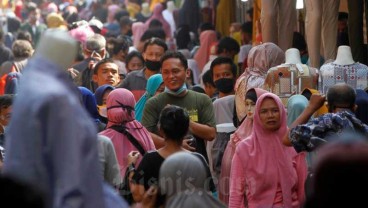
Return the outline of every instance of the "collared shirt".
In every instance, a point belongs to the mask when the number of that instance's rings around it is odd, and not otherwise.
[[[306,151],[310,152],[316,149],[320,145],[329,141],[329,140],[335,138],[332,136],[338,135],[344,132],[357,132],[363,134],[368,134],[368,126],[355,117],[354,113],[349,110],[345,110],[337,113],[328,113],[321,116],[317,118],[313,119],[306,124],[296,126],[296,127],[291,129],[289,137],[292,144],[297,152]]]

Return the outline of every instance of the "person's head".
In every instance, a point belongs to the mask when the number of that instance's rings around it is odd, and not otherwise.
[[[110,38],[107,43],[107,47],[109,52],[113,59],[116,59],[122,62],[125,62],[127,54],[128,54],[129,47],[127,42],[124,39],[120,38]]]
[[[99,86],[103,86],[101,85],[108,84],[114,86],[118,85],[120,81],[120,78],[118,69],[118,65],[114,63],[115,62],[111,59],[103,59],[100,61],[94,66],[92,80]]]
[[[217,54],[220,56],[228,57],[232,59],[234,59],[235,55],[239,53],[240,49],[240,47],[237,41],[234,39],[230,37],[225,37],[221,39],[220,40],[217,46]]]
[[[147,99],[148,99],[161,93],[164,91],[165,86],[163,82],[163,79],[161,74],[154,74],[156,75],[152,75],[147,81],[146,92],[147,90]]]
[[[311,196],[307,198],[306,203],[304,207],[308,208],[315,207],[365,207],[368,205],[365,199],[365,192],[363,191],[368,185],[368,178],[366,177],[368,173],[368,144],[363,140],[367,140],[360,135],[352,134],[344,141],[340,141],[340,138],[334,138],[335,142],[328,143],[320,148],[318,152],[318,157],[315,163],[312,180],[312,191]],[[355,139],[360,137],[361,141]]]
[[[5,126],[7,126],[9,123],[11,118],[12,108],[12,107],[14,96],[9,94],[5,94],[5,95],[0,96],[0,125]]]
[[[255,107],[257,100],[257,94],[255,89],[253,88],[251,89],[250,89],[246,92],[245,99],[246,114],[246,117],[249,119],[253,119]]]
[[[198,29],[198,34],[200,34],[204,31],[208,30],[212,30],[215,31],[215,26],[214,28],[213,24],[207,22],[205,23],[201,23]]]
[[[253,8],[249,9],[248,9],[246,13],[246,21],[248,22],[252,22],[253,18]]]
[[[180,192],[189,191],[189,192],[194,191],[197,189],[200,189],[204,191],[208,191],[206,185],[208,183],[206,174],[206,170],[203,162],[196,156],[191,153],[184,152],[180,152],[172,155],[167,158],[163,163],[160,169],[159,178],[159,187],[162,194],[166,195],[166,199],[168,199],[175,194]]]
[[[250,50],[248,55],[247,64],[248,68],[245,70],[249,71],[247,72],[252,71],[262,76],[267,74],[268,70],[273,67],[281,64],[284,63],[285,59],[285,54],[283,50],[275,44],[273,43],[268,42],[254,47]]]
[[[126,57],[126,68],[128,72],[129,72],[142,69],[144,66],[144,59],[141,53],[137,51],[131,51]]]
[[[129,122],[135,120],[135,106],[136,102],[133,93],[128,90],[123,88],[119,88],[114,90],[108,95],[106,107],[107,107],[107,117],[109,121],[110,122],[116,124],[121,124],[127,122]]]
[[[166,43],[162,40],[158,38],[152,38],[147,41],[146,42],[143,49],[143,58],[144,56],[145,64],[147,69],[153,71],[159,71],[161,67],[160,60],[164,54],[167,50],[168,49]]]
[[[32,56],[34,51],[32,46],[30,42],[25,40],[15,40],[12,46],[12,51],[15,58],[28,58]]]
[[[86,58],[91,57],[95,57],[101,59],[102,59],[105,57],[106,53],[106,41],[105,37],[99,34],[95,34],[91,36],[87,38],[87,39],[84,46],[84,53]]]
[[[163,78],[165,86],[166,87],[170,90],[175,92],[182,88],[185,83],[188,69],[188,65],[187,60],[182,53],[178,52],[174,52],[168,51],[163,56],[160,61],[161,65],[161,71]]]
[[[179,49],[187,49],[189,44],[191,40],[190,34],[190,30],[189,26],[185,24],[178,27],[178,28],[175,32],[175,37],[178,50]]]
[[[91,117],[91,118],[96,119],[98,119],[99,114],[98,111],[96,100],[92,92],[88,89],[84,87],[79,86],[78,88],[81,94],[80,98],[81,100],[82,105],[83,105]]]
[[[249,44],[252,40],[253,26],[252,22],[246,22],[241,25],[241,32],[242,38],[241,36],[243,44]]]
[[[293,35],[293,39],[292,48],[296,48],[302,53],[306,52],[307,50],[307,45],[306,41],[304,37],[301,33],[297,32],[294,32]]]
[[[203,74],[202,79],[204,86],[204,90],[207,95],[211,98],[213,97],[217,90],[215,85],[213,81],[213,77],[211,71],[209,70]]]
[[[164,30],[162,29],[149,29],[145,31],[140,38],[140,40],[136,47],[139,52],[143,53],[144,49],[144,46],[147,41],[153,38],[158,38],[164,41],[166,39],[166,35]]]
[[[278,96],[272,93],[265,93],[258,98],[256,105],[254,117],[254,122],[253,126],[256,125],[262,128],[264,130],[262,131],[271,132],[275,132],[279,130],[281,126],[281,125],[285,125],[284,129],[285,127],[286,129],[286,112],[282,102]]]
[[[19,31],[17,35],[17,38],[15,39],[20,40],[25,40],[32,44],[32,38],[31,34],[27,31]]]
[[[184,136],[186,136],[188,132],[189,126],[189,116],[186,110],[180,107],[173,105],[169,105],[164,108],[161,112],[159,118],[159,126],[161,133],[163,133],[165,140],[168,140],[173,141],[177,144],[181,146]]]
[[[210,67],[210,71],[215,85],[219,92],[225,94],[233,92],[236,77],[237,69],[236,65],[234,64],[232,59],[227,57],[217,57],[217,58],[213,60]]]
[[[36,22],[40,19],[41,15],[40,9],[39,9],[33,5],[27,8],[28,14],[28,19],[30,24],[36,24]]]
[[[348,24],[348,15],[349,17],[348,13],[344,12],[339,12],[338,19],[338,30],[339,32],[343,32],[347,30]]]
[[[298,95],[294,95],[289,98],[287,104],[287,116],[288,126],[290,126],[298,117],[304,110],[308,105],[308,100],[305,96],[297,94]]]
[[[163,27],[162,23],[157,19],[154,19],[150,21],[148,27],[148,29],[162,29]]]
[[[237,33],[235,32],[240,32],[241,30],[241,23],[237,22],[232,22],[234,23],[231,23],[229,30],[230,34]]]
[[[131,36],[132,34],[132,26],[133,22],[130,18],[129,16],[126,16],[122,17],[119,21],[119,22],[121,30],[121,34]]]
[[[109,85],[106,84],[106,85],[99,86],[96,90],[94,96],[96,100],[97,106],[98,112],[99,110],[99,115],[106,118],[107,116],[107,111],[106,107],[107,99],[108,95],[112,92],[111,91],[115,89],[113,86]]]
[[[344,109],[348,109],[354,111],[355,111],[356,107],[355,102],[356,97],[356,93],[354,89],[350,86],[344,83],[340,83],[332,86],[328,89],[326,99],[327,97],[328,108],[329,112],[336,112]]]

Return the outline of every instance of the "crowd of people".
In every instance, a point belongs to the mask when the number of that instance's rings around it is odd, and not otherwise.
[[[39,2],[15,1],[4,16],[6,23],[0,29],[0,195],[3,204],[24,207],[169,207],[250,207],[340,207],[366,204],[359,188],[368,185],[365,175],[368,171],[368,93],[368,66],[355,62],[351,63],[348,46],[339,46],[336,60],[329,61],[317,69],[302,62],[303,52],[295,47],[305,44],[304,39],[294,34],[293,48],[286,50],[271,42],[252,44],[252,21],[230,24],[227,33],[215,27],[213,17],[221,18],[208,13],[206,1],[191,0],[173,1],[108,1],[45,1]]]

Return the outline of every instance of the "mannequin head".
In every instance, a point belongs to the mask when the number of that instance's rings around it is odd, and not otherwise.
[[[290,64],[301,64],[301,62],[300,53],[298,49],[294,48],[289,48],[291,49],[286,50],[285,55],[285,61],[286,59],[285,63]]]
[[[167,10],[171,12],[173,12],[175,10],[175,6],[173,1],[168,1],[167,4]]]

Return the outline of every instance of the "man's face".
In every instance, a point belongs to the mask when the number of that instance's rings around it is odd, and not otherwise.
[[[7,126],[9,124],[11,116],[12,110],[12,106],[10,106],[6,108],[2,108],[0,114],[0,124],[3,126]]]
[[[93,77],[93,81],[97,83],[98,85],[99,86],[103,86],[101,85],[108,84],[114,86],[116,86],[120,81],[120,77],[118,71],[118,66],[114,63],[105,63],[100,65],[97,71],[97,74],[94,74]]]
[[[176,91],[182,87],[185,82],[186,78],[187,69],[185,69],[180,60],[181,59],[175,58],[169,58],[162,63],[162,74],[165,86],[169,89],[173,91]]]
[[[220,79],[223,78],[233,79],[234,77],[234,76],[231,69],[231,65],[227,64],[220,64],[215,66],[214,65],[213,72],[213,81],[215,82]]]
[[[164,53],[165,52],[163,47],[153,44],[155,45],[148,45],[146,49],[143,54],[143,56],[145,60],[156,61],[160,61],[160,60]]]
[[[32,24],[36,23],[37,19],[38,21],[40,17],[40,12],[37,8],[35,11],[31,11],[28,16],[30,23],[32,23]]]

